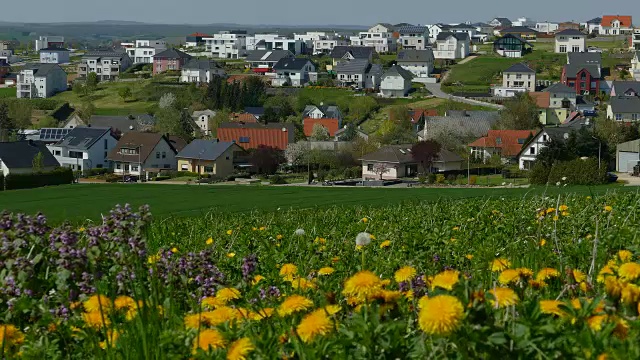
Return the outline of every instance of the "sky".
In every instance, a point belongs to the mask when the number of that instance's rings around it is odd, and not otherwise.
[[[516,0],[451,0],[447,1],[431,0],[324,0],[320,1],[300,0],[153,0],[111,0],[107,1],[83,0],[46,0],[12,1],[3,1],[0,21],[15,22],[87,22],[103,20],[116,20],[135,21],[162,24],[208,24],[221,23],[285,25],[372,25],[378,22],[398,23],[403,22],[422,25],[440,22],[447,23],[488,21],[496,17],[507,17],[513,20],[523,16],[539,21],[585,21],[602,15],[602,11],[612,15],[633,15],[635,23],[640,25],[640,18],[635,19],[635,15],[640,16],[640,1],[632,0],[582,0],[578,3],[572,0],[538,0],[534,1]]]

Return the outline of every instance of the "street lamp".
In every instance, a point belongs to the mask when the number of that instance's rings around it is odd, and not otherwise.
[[[601,139],[600,139],[596,137],[592,136],[592,138],[598,140],[599,144],[598,149],[598,161],[599,171],[601,168],[601,147],[602,143]]]

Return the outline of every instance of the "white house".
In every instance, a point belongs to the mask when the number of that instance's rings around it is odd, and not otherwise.
[[[530,170],[533,166],[538,155],[542,149],[548,146],[548,142],[554,141],[557,142],[565,142],[569,139],[571,128],[567,127],[548,127],[541,130],[527,143],[523,146],[518,156],[519,170]]]
[[[634,51],[634,55],[631,61],[631,66],[630,71],[632,75],[636,81],[640,81],[640,50]]]
[[[409,71],[418,78],[428,78],[434,68],[435,59],[433,51],[430,47],[424,50],[400,50],[398,53],[396,63]]]
[[[380,89],[380,93],[382,97],[404,97],[408,95],[410,90],[411,91],[413,74],[407,70],[398,65],[394,65],[384,73],[381,78]]]
[[[537,24],[535,22],[530,19],[526,17],[521,17],[513,21],[511,26],[516,27],[533,27]]]
[[[587,49],[586,41],[587,35],[579,30],[571,29],[566,29],[555,34],[555,53],[581,52],[585,52]]]
[[[339,38],[332,39],[319,39],[313,41],[313,51],[314,55],[323,54],[327,54],[331,52],[335,47],[340,46],[348,46],[349,42],[345,39]]]
[[[374,47],[378,53],[383,53],[394,52],[397,48],[397,44],[396,40],[393,36],[394,29],[392,25],[384,23],[378,23],[366,32],[360,32],[358,36],[354,37],[351,37],[351,45],[356,46],[363,46]]]
[[[620,122],[636,122],[640,121],[640,97],[636,96],[615,96],[611,98],[607,108],[607,119],[614,120]]]
[[[70,63],[70,52],[68,49],[60,48],[46,48],[40,50],[39,53],[40,59],[40,63],[57,64]]]
[[[282,50],[287,50],[297,55],[303,54],[307,53],[307,42],[303,40],[290,38],[276,34],[257,34],[251,37],[247,37],[248,42],[255,43],[250,49],[247,45],[247,50],[265,50],[269,51]]]
[[[635,27],[631,36],[630,46],[630,50],[635,51],[640,51],[640,27],[636,28]]]
[[[429,29],[424,26],[401,26],[397,31],[399,34],[399,43],[403,49],[408,49],[423,50],[429,46]]]
[[[554,33],[559,29],[559,25],[558,23],[550,22],[540,22],[535,24],[535,30],[539,32],[540,33],[545,33],[550,34]]]
[[[88,52],[83,55],[81,62],[78,66],[77,71],[79,77],[84,78],[91,73],[96,73],[99,80],[104,81],[115,80],[126,70],[132,65],[132,61],[126,52],[100,51]]]
[[[556,83],[546,88],[541,92],[549,93],[549,108],[554,109],[567,108],[571,109],[575,109],[577,105],[577,96],[574,88],[571,88],[561,83]]]
[[[144,63],[145,64],[153,64],[153,58],[156,54],[166,50],[166,42],[163,40],[155,40],[141,39],[135,41],[134,47],[125,47],[127,53],[134,64]]]
[[[42,49],[49,48],[64,48],[64,36],[40,36],[39,39],[35,40],[35,51],[38,51]]]
[[[37,141],[30,141],[0,142],[0,176],[6,176],[12,174],[26,174],[34,172],[33,165],[34,158],[41,152],[43,160],[43,171],[50,171],[60,166],[59,163],[47,149],[44,143]]]
[[[409,177],[416,177],[418,173],[423,171],[421,164],[414,159],[411,151],[412,145],[387,145],[372,153],[366,154],[360,159],[362,162],[362,172],[363,180],[394,180]],[[430,169],[425,169],[430,172],[442,172],[462,169],[463,159],[456,154],[443,148],[438,156],[433,162]]]
[[[200,83],[208,83],[214,75],[225,77],[226,73],[215,61],[209,60],[192,59],[182,67],[181,71],[180,82]]]
[[[110,162],[107,160],[108,154],[116,145],[118,141],[114,136],[110,128],[84,127],[75,127],[61,140],[56,143],[46,146],[62,167],[68,167],[75,171],[84,171],[95,168],[110,168]]]
[[[442,32],[437,36],[436,43],[436,47],[434,54],[435,59],[440,59],[453,60],[466,58],[470,52],[470,39],[468,33],[462,33]]]
[[[503,71],[503,82],[502,86],[493,88],[494,96],[505,97],[512,97],[521,92],[534,92],[536,83],[536,75],[535,71],[523,63],[518,63]]]
[[[222,31],[217,34],[215,34],[210,37],[203,37],[203,41],[205,42],[206,52],[210,53],[212,57],[216,58],[235,59],[241,58],[246,55],[247,47],[246,43],[247,39],[247,31]]]
[[[124,134],[118,142],[116,146],[110,151],[107,159],[114,164],[114,174],[139,176],[149,178],[150,174],[157,173],[162,170],[174,170],[178,167],[176,157],[177,152],[167,137],[161,134],[132,131]]]
[[[601,24],[599,30],[599,35],[612,35],[631,34],[633,31],[632,16],[606,15],[602,17]]]
[[[602,17],[596,17],[598,18],[591,19],[584,23],[581,23],[581,26],[585,29],[588,34],[599,33],[602,21]]]
[[[203,134],[207,135],[211,135],[211,130],[209,126],[210,122],[210,119],[216,115],[215,111],[207,109],[202,111],[195,111],[191,114],[194,121],[199,127],[202,131]]]
[[[67,90],[67,74],[58,64],[26,64],[17,76],[17,98],[47,98],[59,92]]]
[[[317,76],[316,67],[309,59],[301,58],[282,58],[273,66],[273,70],[276,72],[276,76],[272,81],[272,86],[280,87],[281,86],[290,86],[301,87],[312,81],[317,81]]]
[[[431,25],[427,25],[428,30],[429,34],[429,42],[433,44],[434,43],[435,43],[439,34],[443,32],[450,32],[450,27],[452,26],[439,23],[437,24]]]

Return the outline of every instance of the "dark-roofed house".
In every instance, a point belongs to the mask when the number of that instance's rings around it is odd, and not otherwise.
[[[503,81],[502,86],[493,87],[492,90],[494,96],[501,97],[511,97],[515,96],[519,93],[528,92],[534,92],[536,84],[536,72],[524,63],[517,63],[503,71]]]
[[[613,81],[611,87],[611,94],[610,92],[611,97],[622,96],[640,96],[640,82],[636,81]]]
[[[575,29],[567,29],[560,31],[555,34],[555,52],[558,53],[581,52],[585,52],[587,49],[586,41],[587,35],[579,30]]]
[[[114,174],[130,175],[148,179],[162,170],[175,170],[177,166],[176,157],[177,151],[172,145],[169,139],[164,135],[156,133],[149,133],[134,131],[125,133],[117,144],[109,153],[107,159],[114,163]]]
[[[70,63],[70,50],[63,48],[44,48],[39,50],[40,63],[57,64]]]
[[[106,81],[118,79],[121,73],[128,69],[132,64],[132,60],[126,52],[122,51],[89,51],[82,56],[81,62],[77,69],[79,78],[86,78],[87,75],[92,72],[97,74],[99,80]]]
[[[304,58],[282,58],[273,66],[273,70],[276,72],[276,76],[272,79],[272,86],[276,87],[285,86],[289,86],[300,87],[304,86],[308,83],[317,79],[316,67],[315,64],[308,59]]]
[[[441,32],[437,35],[436,40],[434,54],[435,59],[440,59],[453,60],[466,58],[470,52],[470,38],[468,33]]]
[[[398,51],[396,62],[396,64],[409,71],[418,78],[428,78],[434,68],[435,58],[432,48],[422,50],[418,50],[406,49]]]
[[[63,127],[71,129],[80,126],[86,126],[106,128],[111,128],[117,138],[126,133],[132,131],[137,131],[148,132],[152,131],[155,125],[155,119],[153,116],[146,114],[133,115],[127,116],[104,116],[94,115],[87,121],[82,120],[77,114],[73,114]]]
[[[498,54],[504,57],[515,58],[519,58],[528,53],[532,52],[533,45],[529,42],[521,38],[515,34],[506,34],[506,35],[495,40],[493,44],[493,50]]]
[[[439,138],[453,135],[457,138],[462,138],[475,139],[482,136],[485,136],[495,123],[499,120],[500,116],[498,111],[470,111],[466,110],[456,111],[450,110],[443,116],[425,116],[425,124],[421,131],[418,132],[418,140],[439,139]]]
[[[212,77],[217,75],[218,76],[225,77],[226,73],[222,67],[220,67],[218,63],[212,60],[204,59],[192,59],[183,66],[181,70],[180,82],[200,83],[209,83]]]
[[[44,143],[29,141],[19,141],[15,142],[0,142],[0,175],[6,176],[12,174],[24,174],[33,172],[33,160],[40,152],[43,156],[43,171],[50,171],[60,166],[58,162],[54,157],[47,149]]]
[[[412,87],[413,74],[407,70],[398,65],[394,65],[384,73],[381,78],[380,92],[383,97],[404,97],[408,95]]]
[[[500,35],[503,36],[510,34],[516,35],[524,40],[532,42],[537,40],[538,31],[527,27],[519,26],[514,27],[510,27],[500,30]]]
[[[342,128],[342,114],[337,106],[327,106],[323,105],[317,106],[311,105],[307,105],[302,113],[303,119],[303,127],[305,136],[309,137],[312,136],[314,126],[319,125],[325,127],[331,137],[335,136],[337,131]]]
[[[601,65],[602,62],[600,53],[581,52],[575,53],[568,53],[567,58],[568,63],[563,67],[561,81],[563,84],[575,89],[577,95],[600,95],[600,84],[603,79]]]
[[[233,142],[224,142],[216,140],[195,139],[176,155],[179,171],[185,171],[222,178],[226,177],[232,174],[235,168],[234,164],[239,160],[244,158],[245,150],[237,144]]]
[[[616,96],[610,98],[609,104],[607,108],[607,119],[614,120],[620,122],[636,122],[640,120],[640,97],[636,96]]]
[[[528,142],[524,144],[518,155],[519,169],[524,170],[530,170],[532,167],[538,155],[543,148],[547,147],[549,142],[557,142],[564,143],[569,139],[570,133],[575,130],[570,127],[544,127]]]
[[[64,138],[56,143],[46,146],[54,156],[61,166],[70,168],[76,171],[85,171],[95,168],[110,168],[110,162],[107,160],[108,154],[116,145],[118,141],[112,132],[110,128],[90,127],[76,127],[69,132]]]
[[[47,98],[59,92],[67,90],[67,73],[57,64],[26,64],[22,69],[17,77],[17,98]]]
[[[294,58],[294,54],[288,50],[254,50],[248,52],[245,61],[247,63],[254,73],[262,73],[271,72],[274,65],[279,61],[284,58]]]
[[[381,65],[377,64],[372,64],[369,60],[363,59],[353,59],[355,60],[343,61],[336,66],[334,68],[339,86],[360,88],[361,89],[378,89],[381,81],[382,69]]]
[[[294,142],[295,136],[295,129],[293,124],[289,123],[270,123],[266,124],[256,123],[223,123],[218,127],[217,136],[220,141],[234,142],[245,149],[255,149],[261,146],[267,146],[276,148],[284,151],[288,145]]]
[[[154,75],[170,70],[180,70],[188,61],[192,59],[192,56],[177,49],[171,48],[158,53],[153,56],[153,73]]]
[[[544,93],[549,93],[549,108],[562,108],[575,109],[577,101],[575,90],[561,83],[556,83],[543,90]]]
[[[490,21],[489,24],[490,25],[494,27],[500,27],[504,28],[512,26],[512,20],[511,22],[508,18],[502,17],[497,17]]]
[[[399,42],[403,49],[408,49],[423,50],[429,46],[429,29],[425,26],[419,26],[408,25],[397,28],[397,32],[399,33]]]
[[[409,177],[413,177],[417,176],[420,166],[419,162],[414,159],[411,149],[413,145],[387,145],[371,153],[365,155],[360,159],[362,162],[362,172],[363,180],[394,180]],[[461,169],[463,161],[461,157],[454,153],[443,148],[437,158],[433,163],[431,168],[431,172],[442,172]]]
[[[373,61],[373,57],[376,52],[374,47],[360,46],[335,46],[329,55],[332,59],[332,65],[335,66],[340,62],[344,60],[348,61],[356,59],[365,59],[369,61]]]

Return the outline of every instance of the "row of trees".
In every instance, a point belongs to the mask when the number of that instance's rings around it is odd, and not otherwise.
[[[210,81],[206,89],[204,96],[204,103],[209,109],[216,110],[225,109],[229,111],[241,111],[246,107],[257,106],[261,106],[266,96],[266,85],[261,79],[255,76],[251,76],[241,83],[236,81],[229,83],[223,78],[219,76],[213,76]]]
[[[32,124],[31,122],[33,109],[31,105],[27,102],[21,101],[11,101],[7,103],[0,101],[0,141],[8,141],[17,138],[17,131],[25,129],[31,128]]]

